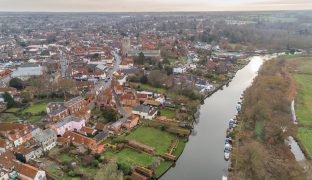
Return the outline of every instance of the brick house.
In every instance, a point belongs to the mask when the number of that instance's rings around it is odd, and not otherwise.
[[[73,115],[83,111],[85,115],[85,113],[90,113],[89,109],[87,107],[87,102],[80,96],[78,96],[66,102],[53,102],[48,104],[46,109],[47,111],[47,113],[51,121],[55,122],[60,120],[68,116],[69,115]]]
[[[104,145],[102,144],[97,144],[96,140],[87,137],[77,133],[69,131],[68,131],[64,133],[63,137],[69,139],[73,145],[78,147],[82,145],[89,149],[94,153],[100,153],[104,151]]]

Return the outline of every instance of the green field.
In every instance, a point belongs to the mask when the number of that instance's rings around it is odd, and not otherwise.
[[[43,111],[45,112],[46,111],[46,107],[47,103],[39,103],[37,104],[33,104],[24,110],[23,112],[25,113],[29,112],[27,113],[37,114]]]
[[[299,86],[299,90],[296,99],[296,114],[300,123],[300,124],[307,125],[312,125],[312,75],[299,74],[295,74],[294,76]]]
[[[118,162],[123,163],[125,163],[131,165],[138,165],[145,166],[145,167],[149,165],[154,161],[154,157],[144,153],[139,153],[133,150],[125,148],[126,149],[124,149],[117,153],[115,153],[111,151],[107,151],[105,154],[105,156],[109,157],[116,158]]]
[[[168,119],[172,119],[175,115],[175,111],[168,109],[161,109],[160,112],[161,115],[167,117]]]
[[[311,139],[312,135],[312,128],[299,128],[298,133],[298,137],[301,143],[304,145],[310,156],[311,158],[312,154],[312,143]]]
[[[298,130],[298,136],[300,143],[304,146],[308,153],[311,158],[312,154],[312,143],[311,139],[312,135],[312,127],[311,129],[312,123],[312,57],[290,57],[289,60],[292,60],[296,68],[295,68],[293,76],[297,83],[297,92],[295,108],[297,118],[301,127]]]
[[[159,129],[147,127],[140,127],[127,136],[127,138],[155,148],[156,152],[159,154],[163,154],[168,152],[168,149],[172,143],[172,142],[175,138],[176,137],[171,134],[166,132]]]

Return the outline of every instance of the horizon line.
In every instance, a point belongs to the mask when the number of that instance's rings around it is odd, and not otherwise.
[[[277,10],[279,9],[273,10],[271,9],[267,10],[261,9],[263,10],[215,10],[199,11],[193,10],[187,11],[189,10],[177,11],[174,10],[170,11],[43,11],[32,11],[28,10],[22,11],[4,11],[0,10],[0,13],[186,13],[195,13],[214,12],[282,12],[293,11],[291,12],[298,11],[312,11],[312,7],[311,9],[283,9]]]

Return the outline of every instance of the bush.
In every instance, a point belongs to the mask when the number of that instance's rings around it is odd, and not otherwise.
[[[71,170],[71,171],[68,172],[68,176],[73,177],[77,176],[76,175],[76,173],[75,172]]]
[[[122,171],[124,174],[125,175],[129,175],[132,171],[132,169],[130,165],[123,163],[118,163],[117,166],[118,164],[118,169]]]
[[[93,160],[92,163],[93,168],[94,167],[98,167],[99,165],[99,161],[97,160]]]

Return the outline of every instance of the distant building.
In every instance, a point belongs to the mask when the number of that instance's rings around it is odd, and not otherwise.
[[[131,47],[130,38],[128,37],[126,37],[122,39],[122,47],[121,51],[122,49],[122,53],[124,56],[128,56],[128,53]]]
[[[128,52],[128,56],[132,57],[133,56],[140,56],[138,55],[142,52],[143,53],[145,57],[158,58],[162,57],[161,56],[161,54],[160,50],[139,50],[133,49]]]
[[[33,76],[39,76],[43,75],[44,69],[41,65],[35,64],[25,64],[17,68],[17,70],[13,71],[12,75],[12,78],[19,78],[25,80],[26,80]]]
[[[183,66],[178,66],[180,67],[174,67],[173,69],[173,73],[176,74],[182,74],[186,72],[187,70],[187,68]]]

